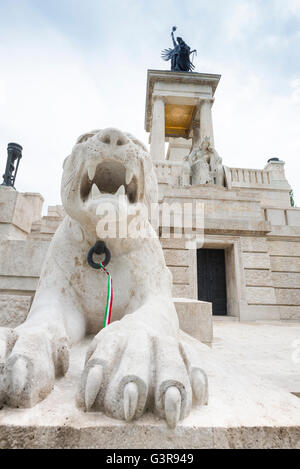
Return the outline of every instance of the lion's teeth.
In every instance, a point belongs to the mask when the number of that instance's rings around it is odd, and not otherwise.
[[[120,186],[116,194],[116,196],[124,196],[126,192],[125,193],[125,188],[123,184],[122,186]]]
[[[88,166],[88,176],[90,181],[94,181],[93,180],[95,176],[97,165],[97,163],[95,162],[90,162]]]
[[[128,185],[130,183],[134,175],[133,171],[131,169],[127,168],[126,171],[126,179],[125,177],[126,185]]]
[[[101,193],[98,188],[96,184],[93,184],[92,189],[92,199],[96,199],[100,197],[101,195]]]

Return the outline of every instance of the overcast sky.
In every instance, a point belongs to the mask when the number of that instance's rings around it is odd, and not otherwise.
[[[173,25],[178,26],[178,34],[193,48],[199,50],[195,63],[197,72],[222,74],[213,109],[216,147],[226,166],[253,168],[263,168],[268,158],[278,157],[286,162],[286,174],[296,196],[296,203],[300,204],[300,0],[42,0],[0,0],[0,175],[5,169],[7,143],[13,141],[22,144],[24,150],[17,181],[18,191],[39,192],[44,196],[46,205],[60,204],[59,190],[63,159],[69,154],[77,137],[85,131],[112,126],[131,132],[147,143],[148,137],[144,130],[144,113],[147,69],[169,69],[169,64],[160,59],[161,49],[171,46],[170,32]]]

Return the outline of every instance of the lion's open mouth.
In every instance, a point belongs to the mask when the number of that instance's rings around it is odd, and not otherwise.
[[[133,203],[137,202],[138,196],[138,190],[137,179],[132,170],[128,169],[120,162],[113,160],[107,160],[109,161],[104,161],[98,164],[94,163],[89,165],[88,170],[84,175],[81,182],[80,193],[83,202],[90,198],[95,199],[99,198],[108,194],[121,195],[126,194],[129,202]]]

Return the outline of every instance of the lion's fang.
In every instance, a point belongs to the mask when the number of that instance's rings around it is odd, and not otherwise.
[[[130,182],[131,182],[134,175],[133,171],[131,169],[127,168],[126,171],[126,176],[125,181],[127,186]]]
[[[92,199],[96,199],[100,197],[102,195],[96,184],[93,184],[92,189]]]
[[[95,162],[91,162],[90,164],[89,162],[88,171],[88,176],[90,181],[94,181],[93,180],[95,176],[97,165],[97,163]]]

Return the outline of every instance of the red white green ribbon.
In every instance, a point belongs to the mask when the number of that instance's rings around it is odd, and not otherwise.
[[[102,269],[106,274],[108,278],[107,298],[106,302],[106,306],[104,320],[104,328],[108,326],[110,324],[111,320],[111,315],[113,300],[113,287],[111,275],[109,273],[105,268],[102,262],[101,261],[100,266]]]

